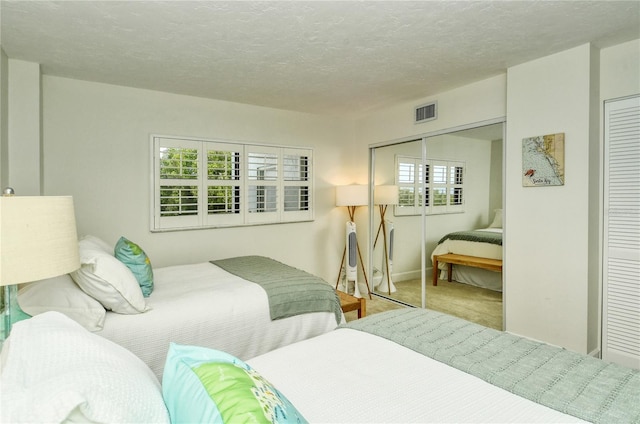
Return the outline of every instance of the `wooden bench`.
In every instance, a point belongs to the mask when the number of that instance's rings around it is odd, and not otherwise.
[[[433,286],[437,286],[439,268],[438,270],[438,263],[448,263],[448,274],[447,279],[450,283],[452,280],[452,264],[462,265],[479,268],[500,272],[502,271],[502,260],[455,254],[447,253],[449,254],[438,255],[434,256],[433,263]]]
[[[359,319],[366,316],[366,302],[365,298],[358,298],[354,296],[341,291],[337,290],[340,299],[342,311],[345,313],[356,310],[358,311],[357,315]]]

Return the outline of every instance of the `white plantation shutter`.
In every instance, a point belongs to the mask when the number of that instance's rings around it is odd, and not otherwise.
[[[449,189],[448,208],[448,212],[458,212],[463,211],[465,197],[464,188],[464,164],[457,162],[449,162]]]
[[[151,231],[157,231],[309,221],[313,219],[312,199],[313,195],[312,148],[285,147],[228,141],[207,140],[164,136],[152,136],[153,183]]]
[[[206,154],[207,174],[206,179],[207,201],[207,212],[204,216],[204,226],[242,225],[244,221],[244,211],[241,200],[243,192],[242,181],[245,172],[242,161],[243,146],[238,144],[209,142],[204,144]]]
[[[603,320],[602,353],[603,359],[640,369],[640,96],[605,102],[604,163],[604,223],[603,278]]]
[[[247,221],[250,223],[261,223],[278,222],[281,210],[279,204],[282,195],[279,189],[279,180],[281,177],[281,160],[278,154],[268,147],[262,146],[247,146],[247,198],[246,203],[248,207]]]
[[[155,138],[154,143],[154,221],[156,229],[167,229],[199,226],[202,206],[199,198],[200,194],[200,172],[201,144],[190,140],[180,140],[165,138]]]
[[[283,159],[282,186],[283,199],[282,216],[282,221],[292,221],[307,220],[312,218],[311,189],[312,162],[311,158],[311,150],[299,149],[283,149],[282,155]]]

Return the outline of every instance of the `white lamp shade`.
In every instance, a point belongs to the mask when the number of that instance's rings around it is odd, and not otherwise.
[[[394,205],[398,204],[399,200],[399,187],[396,185],[379,185],[375,186],[374,193],[374,203],[377,205]]]
[[[336,186],[336,206],[363,206],[368,205],[368,185],[363,185],[351,184],[353,185]]]
[[[0,196],[0,285],[3,286],[35,281],[68,273],[80,267],[75,217],[72,196]]]

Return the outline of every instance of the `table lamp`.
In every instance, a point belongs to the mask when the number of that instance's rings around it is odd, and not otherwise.
[[[358,257],[363,274],[370,299],[371,294],[356,234],[356,225],[354,221],[355,210],[359,206],[364,206],[368,205],[368,185],[361,185],[354,184],[350,185],[336,186],[336,206],[346,206],[348,210],[350,220],[346,224],[346,228],[345,247],[343,253],[336,284],[337,290],[343,267],[345,270],[345,290],[348,290],[348,282],[354,281],[354,297],[361,297],[357,281],[357,269]]]
[[[62,275],[78,269],[80,265],[73,201],[71,196],[13,196],[13,189],[6,189],[0,198],[0,282],[1,290],[0,308],[3,323],[0,336],[0,345],[9,335],[17,310],[17,284],[35,281]]]

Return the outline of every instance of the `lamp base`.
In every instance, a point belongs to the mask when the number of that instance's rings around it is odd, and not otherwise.
[[[22,319],[30,317],[22,312],[17,302],[17,285],[9,285],[2,288],[4,289],[0,294],[0,311],[2,319],[2,324],[0,327],[0,343],[4,342],[9,336],[13,324]]]
[[[375,286],[374,285],[376,291],[383,293],[388,293],[388,294],[396,292],[397,290],[392,280],[387,281],[386,275],[383,275],[379,280],[377,279]]]

